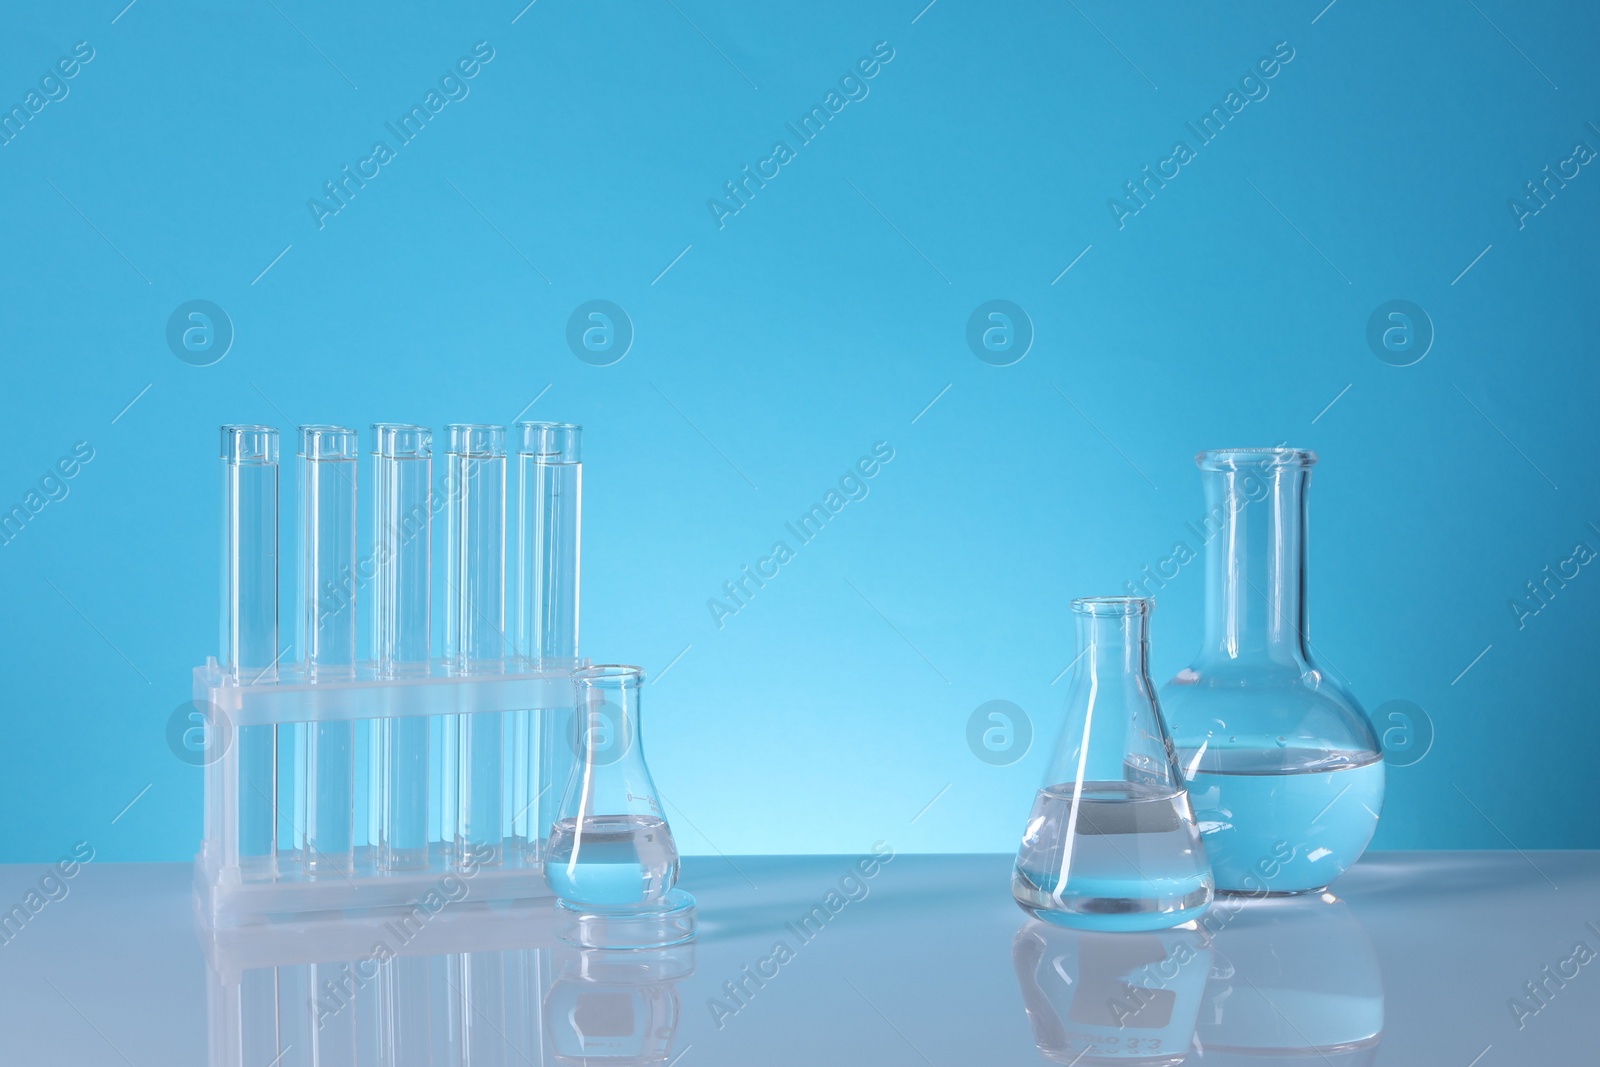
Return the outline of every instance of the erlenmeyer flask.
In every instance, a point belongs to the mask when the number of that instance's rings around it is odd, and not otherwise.
[[[576,708],[570,737],[575,759],[550,835],[542,872],[570,922],[561,937],[583,947],[610,948],[656,947],[686,941],[694,935],[693,897],[676,887],[680,858],[645,760],[640,733],[640,691],[645,677],[641,668],[622,665],[598,665],[575,672]]]
[[[1204,912],[1213,895],[1211,873],[1147,672],[1148,620],[1154,603],[1146,598],[1108,597],[1073,600],[1078,650],[1063,731],[1032,809],[1015,863],[1011,892],[1024,910],[1049,923],[1091,930],[1118,931],[1163,929],[1188,922]]]
[[[1315,453],[1296,449],[1212,450],[1197,455],[1206,495],[1206,628],[1201,654],[1163,689],[1162,700],[1220,891],[1261,895],[1322,890],[1360,857],[1375,831],[1386,785],[1382,753],[1370,721],[1354,698],[1313,662],[1307,638],[1305,593],[1306,493]]]

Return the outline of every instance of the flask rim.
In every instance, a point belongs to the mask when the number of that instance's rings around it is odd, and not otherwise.
[[[1204,450],[1196,454],[1195,463],[1202,471],[1221,471],[1254,470],[1291,467],[1307,470],[1318,462],[1317,454],[1311,450],[1289,447],[1275,446],[1263,448],[1229,448]]]
[[[1070,603],[1071,611],[1077,614],[1105,617],[1148,615],[1154,610],[1154,599],[1146,597],[1110,596],[1096,596],[1092,597],[1075,598]]]

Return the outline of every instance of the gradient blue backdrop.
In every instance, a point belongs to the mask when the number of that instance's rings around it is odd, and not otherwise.
[[[363,5],[102,1],[6,6],[0,45],[0,103],[9,111],[81,40],[95,55],[0,151],[1,510],[13,507],[80,441],[94,456],[0,552],[4,679],[0,861],[49,860],[86,838],[104,859],[187,859],[200,835],[200,773],[169,753],[163,728],[216,639],[216,426],[223,422],[507,421],[521,413],[585,425],[584,652],[652,670],[645,721],[652,764],[687,852],[857,852],[879,837],[903,851],[1011,851],[1059,720],[1070,596],[1115,592],[1166,557],[1203,509],[1192,454],[1203,447],[1288,443],[1315,449],[1311,607],[1315,644],[1371,711],[1401,699],[1423,708],[1436,736],[1422,761],[1393,769],[1377,847],[1600,847],[1588,771],[1599,735],[1588,672],[1599,635],[1600,574],[1585,566],[1521,625],[1509,602],[1600,534],[1595,421],[1600,168],[1585,166],[1520,226],[1508,202],[1585,142],[1600,149],[1596,14],[1583,6],[1455,0],[1399,6],[1352,0],[1213,5],[925,2],[752,5],[709,0]],[[719,628],[707,604],[880,441],[895,455],[815,541]],[[307,205],[482,40],[495,58],[320,229]],[[1294,60],[1121,229],[1107,202],[1158,160],[1282,41]],[[894,59],[721,228],[708,204],[880,43]],[[1192,564],[1158,592],[1153,672],[1169,677],[1197,648],[1201,568]],[[637,334],[628,356],[609,368],[580,362],[565,342],[568,315],[592,298],[624,307]],[[992,298],[1024,307],[1037,335],[1026,358],[1005,368],[979,361],[964,340],[968,315]],[[224,307],[237,333],[228,355],[208,368],[180,362],[164,339],[170,313],[193,298]],[[994,698],[1025,708],[1039,736],[1021,761],[997,768],[968,751],[967,718]],[[1425,360],[1395,368],[1367,345],[1368,316],[1392,298],[1421,305],[1437,334]]]

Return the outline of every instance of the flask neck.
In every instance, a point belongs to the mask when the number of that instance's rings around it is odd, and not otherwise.
[[[640,692],[644,674],[636,668],[605,665],[578,672],[577,705],[570,737],[576,764],[561,806],[560,817],[582,820],[597,816],[636,815],[664,818],[645,759],[640,728]]]
[[[1120,685],[1122,679],[1141,679],[1147,675],[1148,645],[1148,615],[1141,611],[1121,614],[1078,614],[1076,621],[1079,665],[1078,678],[1102,690],[1115,681]]]
[[[1148,669],[1149,623],[1153,602],[1146,598],[1109,597],[1080,599],[1073,602],[1077,647],[1072,682],[1066,696],[1065,720],[1046,775],[1045,788],[1071,783],[1078,789],[1101,789],[1108,783],[1136,783],[1142,786],[1169,787],[1178,780]]]
[[[1206,626],[1201,661],[1236,660],[1264,661],[1298,667],[1310,664],[1306,643],[1305,579],[1307,530],[1306,497],[1310,472],[1308,465],[1277,463],[1203,471],[1209,539],[1206,551]]]
[[[637,738],[640,721],[640,694],[637,685],[602,683],[579,684],[579,711],[587,717],[584,739],[588,749],[577,753],[580,759],[587,757],[605,765],[617,762],[612,749],[616,747],[614,740],[621,742],[628,755],[639,757],[634,742]]]

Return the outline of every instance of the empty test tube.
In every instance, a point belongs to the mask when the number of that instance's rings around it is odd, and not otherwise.
[[[515,588],[517,653],[531,665],[570,667],[577,657],[582,477],[580,425],[544,422],[518,423],[518,527]],[[547,836],[575,757],[568,739],[573,713],[570,709],[548,709],[538,712],[519,712],[515,718],[520,741],[512,747],[518,762],[512,771],[513,815],[512,835],[537,859],[539,842]]]
[[[577,656],[579,564],[582,480],[580,425],[543,422],[519,422],[518,468],[520,499],[517,575],[517,645],[519,655],[533,659],[571,660]]]
[[[334,426],[304,426],[300,428],[299,475],[299,527],[298,630],[301,666],[307,682],[353,680],[356,666],[356,485],[357,435],[353,429]],[[297,844],[307,874],[347,873],[353,862],[354,826],[354,722],[320,721],[299,725],[303,735],[297,747]]]
[[[447,426],[447,481],[449,492],[446,537],[446,658],[453,673],[494,673],[503,670],[505,651],[504,621],[505,483],[506,464],[505,427],[455,424]],[[455,802],[444,806],[454,817],[453,845],[456,862],[495,865],[502,857],[504,716],[498,712],[450,716],[445,725],[446,788],[454,787]]]
[[[278,656],[278,511],[279,437],[277,429],[254,425],[232,425],[221,427],[224,512],[222,566],[221,650],[224,670],[231,681],[242,684],[276,681]],[[241,727],[237,733],[236,833],[237,860],[245,880],[271,878],[275,872],[275,839],[276,729],[271,725]]]
[[[431,485],[432,430],[413,425],[377,424],[373,426],[374,517],[373,658],[380,678],[422,677],[428,675],[430,647]],[[428,718],[418,716],[376,719],[373,807],[377,814],[378,868],[387,871],[414,870],[428,865]]]

